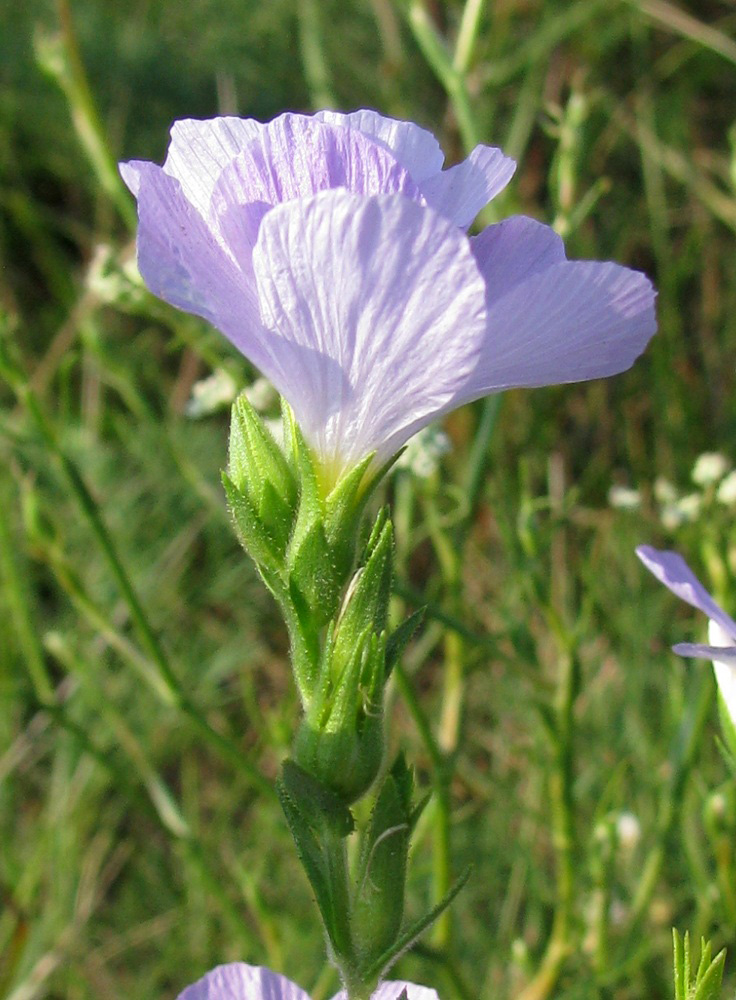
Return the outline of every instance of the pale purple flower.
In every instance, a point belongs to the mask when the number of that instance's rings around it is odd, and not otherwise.
[[[636,553],[647,568],[674,594],[709,617],[709,644],[679,643],[672,649],[681,656],[712,660],[717,683],[727,713],[736,726],[736,621],[720,608],[689,568],[683,558],[675,552],[657,550],[649,546],[642,545],[636,549]]]
[[[455,407],[501,389],[578,381],[614,374],[629,368],[655,331],[654,291],[645,276],[611,263],[567,261],[562,242],[552,229],[523,216],[513,217],[469,239],[465,231],[477,214],[510,180],[515,164],[498,149],[479,145],[463,163],[442,171],[443,156],[434,136],[417,126],[365,110],[350,114],[284,115],[266,124],[235,118],[175,122],[164,166],[139,161],[120,165],[123,176],[139,202],[138,260],[141,273],[154,294],[213,323],[281,391],[322,462],[336,473],[375,451],[381,460],[390,457],[418,430]]]
[[[256,967],[241,963],[232,963],[217,967],[182,992],[176,1000],[310,1000],[306,992],[285,977],[262,967]],[[372,1000],[400,1000],[405,996],[407,1000],[439,1000],[437,993],[431,989],[406,982],[395,981],[383,983],[373,994]],[[332,1000],[345,1000],[345,994],[342,990]]]

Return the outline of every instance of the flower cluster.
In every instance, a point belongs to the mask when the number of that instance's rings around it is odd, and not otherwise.
[[[466,231],[481,209],[508,184],[516,165],[498,149],[479,145],[464,162],[443,171],[443,156],[435,137],[418,126],[365,110],[352,113],[285,114],[266,124],[233,117],[175,122],[164,167],[138,160],[121,165],[122,175],[139,202],[138,264],[149,289],[169,303],[211,321],[271,381],[290,404],[303,434],[333,479],[373,452],[379,462],[390,458],[417,431],[452,408],[501,389],[587,380],[628,369],[655,331],[653,287],[643,275],[611,263],[567,260],[562,241],[551,228],[518,215],[469,238]]]

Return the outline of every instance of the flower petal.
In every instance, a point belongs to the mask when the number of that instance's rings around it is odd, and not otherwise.
[[[139,224],[137,240],[139,269],[148,287],[153,293],[176,307],[204,318],[221,330],[243,354],[264,371],[269,366],[270,346],[263,340],[250,255],[250,247],[235,247],[235,254],[208,226],[182,192],[179,182],[152,163],[133,164],[138,185],[138,204]]]
[[[736,643],[736,622],[720,608],[693,573],[679,554],[674,552],[657,550],[650,546],[642,545],[636,548],[636,553],[647,569],[674,594],[697,609],[704,612],[725,631],[728,647]]]
[[[717,658],[713,660],[714,671],[719,690],[729,716],[736,727],[736,650],[731,649],[727,652],[735,654],[733,657],[724,655],[724,651],[718,648],[717,653]],[[716,621],[711,620],[709,624],[709,639],[715,648],[724,645],[731,646],[731,638]]]
[[[465,234],[434,212],[398,195],[365,198],[342,191],[331,191],[274,208],[263,220],[253,259],[264,326],[309,351],[299,371],[282,366],[281,373],[267,373],[290,403],[306,435],[326,463],[351,464],[377,449],[380,458],[390,457],[415,432],[451,406],[455,393],[475,368],[485,323],[484,286]]]
[[[408,170],[413,180],[419,183],[440,172],[444,162],[444,155],[435,137],[428,131],[411,122],[403,121],[383,116],[373,110],[362,109],[348,114],[326,110],[315,113],[314,118],[332,125],[343,126],[360,132],[391,152],[397,161]]]
[[[286,978],[263,967],[256,967],[241,963],[232,963],[217,967],[179,994],[178,1000],[309,1000],[307,993]]]
[[[478,145],[464,161],[422,182],[419,186],[429,205],[464,229],[471,224],[480,210],[507,186],[516,169],[516,163],[498,148]]]
[[[489,320],[482,360],[458,403],[498,390],[515,387],[530,387],[580,381],[617,374],[631,366],[656,330],[653,287],[643,274],[609,263],[566,261],[547,268],[512,287],[506,295],[486,302]],[[495,290],[494,276],[488,275],[489,289]]]
[[[552,228],[525,216],[513,216],[500,223],[488,227],[480,234],[471,238],[472,249],[486,282],[486,300],[489,305],[504,296],[515,286],[533,275],[566,260],[563,241]]]
[[[403,981],[390,981],[382,983],[372,995],[371,1000],[400,1000],[405,993],[407,1000],[439,1000],[437,992],[433,989]],[[347,995],[345,991],[340,991],[331,1000],[347,1000]]]
[[[398,1000],[405,989],[408,1000],[439,1000],[437,992],[433,989],[407,982],[401,981],[392,981],[383,983],[373,994],[372,1000]]]
[[[263,207],[309,196],[326,189],[343,188],[364,195],[399,193],[423,203],[423,199],[411,176],[392,154],[358,131],[328,125],[305,116],[286,114],[261,127],[259,134],[223,169],[213,188],[210,210],[213,219],[247,214],[246,206],[253,204]]]
[[[696,643],[678,643],[672,647],[673,651],[680,656],[697,659],[713,660],[717,658],[728,664],[736,664],[736,646],[731,645],[722,647],[718,646]]]
[[[186,197],[198,210],[203,217],[207,215],[214,185],[225,166],[251,141],[257,138],[264,125],[258,121],[231,116],[224,116],[206,120],[184,119],[174,122],[171,129],[171,141],[163,168],[165,172],[179,181]]]

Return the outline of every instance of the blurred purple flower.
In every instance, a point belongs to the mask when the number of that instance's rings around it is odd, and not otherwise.
[[[642,545],[636,549],[636,553],[645,566],[674,594],[709,617],[709,644],[679,643],[672,649],[681,656],[712,660],[717,682],[726,710],[732,721],[736,726],[736,622],[720,608],[689,568],[683,558],[675,552],[657,550],[649,546]]]
[[[284,977],[265,968],[251,966],[244,963],[232,963],[217,967],[181,993],[176,1000],[310,1000],[306,992]],[[409,983],[395,981],[383,983],[374,993],[372,1000],[440,1000],[435,990]],[[345,992],[340,992],[332,1000],[345,1000]]]
[[[654,290],[644,275],[610,263],[566,261],[563,243],[553,230],[524,216],[513,217],[469,239],[465,231],[480,210],[510,181],[515,164],[498,149],[479,145],[463,163],[442,171],[443,155],[433,135],[417,126],[364,110],[350,114],[284,115],[266,124],[239,118],[176,121],[164,167],[139,160],[121,165],[122,176],[139,201],[138,261],[142,276],[154,294],[213,323],[281,391],[322,462],[338,471],[376,450],[380,460],[390,457],[419,429],[455,407],[501,389],[579,381],[618,373],[631,366],[655,331]]]

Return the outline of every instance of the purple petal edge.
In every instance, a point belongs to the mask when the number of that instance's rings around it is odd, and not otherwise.
[[[687,565],[683,558],[677,552],[658,550],[646,545],[636,547],[636,554],[649,571],[674,594],[697,609],[703,612],[720,625],[732,640],[736,643],[736,622],[724,611],[716,603]]]
[[[672,647],[673,651],[680,656],[697,659],[718,660],[724,663],[732,664],[736,664],[736,646],[725,647],[721,647],[704,644],[692,643],[678,643]]]
[[[309,1000],[308,994],[289,979],[264,967],[249,965],[240,961],[216,967],[195,983],[189,986],[178,996],[177,1000]]]

